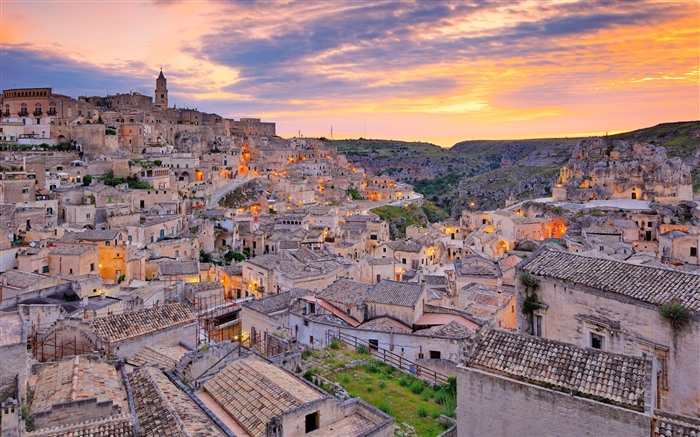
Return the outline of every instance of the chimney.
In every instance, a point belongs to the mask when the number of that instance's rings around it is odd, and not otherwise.
[[[2,416],[0,424],[0,427],[3,431],[4,436],[4,431],[19,430],[19,416],[20,412],[19,403],[14,399],[9,397],[1,404],[2,410]]]

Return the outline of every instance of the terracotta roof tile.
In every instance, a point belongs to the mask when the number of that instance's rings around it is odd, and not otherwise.
[[[637,406],[639,399],[644,397],[644,381],[647,370],[646,360],[642,358],[610,353],[593,349],[585,349],[569,344],[532,336],[493,330],[482,336],[469,360],[469,366],[489,369],[512,376],[525,378],[532,382],[547,384],[610,400],[622,404]]]
[[[120,314],[97,318],[90,320],[91,325],[96,332],[111,343],[116,343],[147,335],[167,328],[194,323],[195,318],[191,309],[184,302],[170,305],[160,306],[129,313]]]
[[[544,251],[521,266],[524,271],[537,276],[546,276],[564,280],[572,283],[627,296],[638,300],[660,305],[673,300],[677,300],[690,310],[696,312],[700,311],[700,275],[660,268],[638,265],[606,259],[591,258],[566,252],[552,251]]]

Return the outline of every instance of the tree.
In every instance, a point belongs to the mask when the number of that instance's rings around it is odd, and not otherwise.
[[[91,183],[93,179],[93,176],[88,174],[89,175],[85,175],[82,180],[82,184],[85,186],[89,186]]]

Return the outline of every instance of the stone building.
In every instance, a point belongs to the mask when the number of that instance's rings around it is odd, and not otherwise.
[[[391,417],[357,398],[342,402],[337,400],[316,386],[281,368],[252,356],[236,360],[203,385],[203,389],[195,394],[205,404],[216,410],[236,435],[288,437],[295,437],[304,435],[319,436],[324,435],[382,437],[394,436],[393,421]]]
[[[458,398],[457,435],[461,437],[474,436],[542,435],[587,436],[591,435],[640,436],[650,435],[654,384],[652,376],[653,363],[651,356],[635,357],[579,347],[569,344],[521,334],[492,330],[482,335],[465,364],[458,368],[457,394]]]
[[[518,272],[528,274],[538,282],[534,290],[519,281],[516,288],[518,330],[554,340],[570,343],[582,348],[589,348],[640,357],[644,354],[654,357],[656,372],[653,376],[659,388],[654,404],[658,408],[673,413],[693,416],[700,413],[700,369],[697,358],[700,354],[700,299],[700,275],[661,268],[637,265],[605,259],[592,258],[570,253],[554,251],[541,251],[519,265]],[[669,302],[681,306],[688,319],[683,325],[663,315],[662,307]]]

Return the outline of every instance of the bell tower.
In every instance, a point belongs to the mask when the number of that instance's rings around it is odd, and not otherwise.
[[[155,107],[164,109],[168,107],[168,98],[167,81],[163,74],[162,69],[161,69],[160,73],[156,80],[156,84],[154,104]]]

